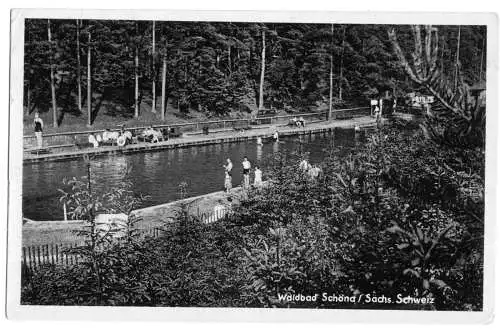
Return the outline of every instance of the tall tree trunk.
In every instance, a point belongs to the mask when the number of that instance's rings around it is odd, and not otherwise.
[[[155,48],[155,21],[153,21],[152,24],[152,77],[152,112],[156,114],[156,70],[155,61],[156,57]]]
[[[440,73],[441,81],[444,77],[444,57],[446,44],[444,38],[442,38],[442,46],[440,62]]]
[[[161,118],[163,122],[165,120],[166,104],[166,78],[167,62],[167,58],[166,47],[165,50],[165,54],[163,55],[162,74],[162,95],[161,114]]]
[[[231,52],[231,48],[232,48],[230,44],[228,47],[228,64],[229,72],[230,76],[232,72],[232,65]]]
[[[343,28],[342,45],[340,62],[339,81],[339,99],[342,100],[342,90],[343,72],[343,59],[344,49],[345,37],[345,33],[346,27],[344,26]]]
[[[53,53],[52,40],[50,24],[50,20],[47,20],[47,25],[48,39],[50,50],[50,56],[49,54],[50,62],[50,76],[51,90],[51,94],[53,113],[53,125],[56,129],[58,127],[57,114],[57,105],[56,101],[55,84],[55,75],[54,70],[55,72],[54,65],[53,56],[52,51]]]
[[[91,73],[91,34],[89,29],[88,36],[88,40],[87,61],[87,112],[88,118],[87,125],[90,126],[92,125],[92,95],[91,78],[92,80]]]
[[[266,30],[262,29],[262,43],[261,64],[261,73],[260,77],[259,96],[259,101],[258,110],[262,110],[264,106],[264,94],[263,96],[264,91],[264,87],[265,69],[265,54],[266,56],[265,48],[266,50],[265,43],[265,31]]]
[[[139,117],[139,74],[138,69],[139,65],[138,52],[138,46],[136,46],[135,49],[135,71],[134,69],[135,77],[135,94],[134,113],[134,117],[137,118]]]
[[[458,29],[457,46],[455,63],[455,67],[454,86],[455,90],[457,89],[458,85],[458,74],[459,64],[460,42],[461,26],[459,25]]]
[[[482,81],[483,73],[483,65],[485,49],[485,43],[486,39],[484,36],[483,38],[481,52],[480,68],[479,73],[479,81]]]
[[[77,18],[76,23],[76,32],[77,52],[77,86],[78,92],[78,108],[81,114],[82,112],[82,98],[81,77],[81,68],[80,47],[80,22]]]
[[[28,78],[27,95],[27,103],[26,116],[29,116],[31,108],[31,94],[30,81]]]
[[[328,119],[329,121],[332,117],[333,101],[333,42],[334,26],[335,25],[331,24],[331,40],[330,47],[331,45],[330,60],[330,71],[329,84],[330,82],[329,91],[329,106]]]
[[[134,117],[137,118],[139,117],[139,49],[137,44],[136,43],[135,48],[134,56],[135,60],[134,73],[135,81],[134,102]],[[138,36],[138,23],[136,22],[135,24],[136,36]]]

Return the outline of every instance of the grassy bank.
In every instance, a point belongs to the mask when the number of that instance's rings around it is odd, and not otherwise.
[[[97,115],[91,127],[87,125],[88,116],[85,108],[81,115],[69,113],[65,113],[60,122],[59,127],[53,128],[53,114],[51,111],[40,113],[41,118],[44,122],[44,133],[58,133],[79,131],[92,130],[99,130],[107,128],[113,129],[123,125],[127,127],[167,124],[180,124],[190,122],[199,122],[211,120],[222,120],[227,119],[250,118],[250,113],[246,112],[234,111],[226,116],[219,116],[213,117],[206,113],[199,112],[195,110],[190,110],[189,113],[183,113],[169,104],[166,110],[165,118],[162,122],[159,106],[155,114],[151,110],[150,102],[143,102],[142,104],[139,118],[134,118],[132,112],[126,116],[116,114],[105,108]],[[33,122],[34,114],[25,115],[23,121],[24,128],[23,135],[33,135]],[[277,115],[287,114],[284,111],[278,111]]]

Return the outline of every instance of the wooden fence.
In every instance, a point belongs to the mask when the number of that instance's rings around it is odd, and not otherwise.
[[[27,276],[39,270],[46,265],[65,265],[67,266],[77,264],[82,258],[74,252],[76,248],[83,245],[83,241],[67,244],[48,244],[37,246],[28,246],[22,248],[22,259],[21,263],[22,267],[22,274]],[[198,213],[197,218],[203,223],[207,225],[226,218],[231,214],[231,210],[225,209],[220,209],[220,210],[209,212]],[[139,229],[139,236],[143,238],[148,237],[158,238],[165,229],[154,227]],[[100,247],[100,249],[105,249],[106,245],[105,244]]]
[[[24,275],[29,275],[46,265],[65,265],[67,266],[76,264],[82,259],[79,255],[75,253],[75,248],[80,247],[85,243],[81,240],[80,242],[68,243],[55,243],[36,246],[31,246],[23,247],[21,259],[22,273]],[[150,228],[139,229],[139,237],[152,237],[156,238],[160,236],[162,229],[150,227]],[[106,249],[106,244],[102,244],[98,249]]]
[[[202,130],[205,126],[210,130],[214,130],[230,128],[237,128],[250,127],[253,125],[277,125],[287,123],[291,118],[298,117],[303,117],[308,122],[317,121],[326,119],[328,115],[328,111],[321,111],[321,112],[259,117],[254,119],[243,119],[215,120],[211,121],[153,125],[154,128],[159,129],[170,127],[171,128],[179,128],[183,132],[190,132]],[[66,148],[74,146],[77,144],[87,144],[89,135],[103,132],[102,128],[101,130],[90,130],[60,133],[45,134],[43,135],[45,147],[50,149],[59,148]],[[338,109],[332,111],[333,119],[339,119],[368,115],[370,107],[358,107],[356,108]],[[25,149],[30,149],[36,147],[36,137],[33,135],[25,135],[23,138],[23,145]],[[134,133],[143,131],[148,126],[140,126],[136,127],[123,128]],[[112,131],[120,131],[119,127],[114,128],[108,128]]]

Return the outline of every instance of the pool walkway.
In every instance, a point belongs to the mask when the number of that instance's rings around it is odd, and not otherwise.
[[[189,215],[198,217],[209,216],[213,213],[214,206],[219,203],[230,209],[234,206],[238,205],[244,193],[241,187],[234,187],[228,195],[223,191],[219,191],[152,206],[135,210],[131,213],[141,218],[134,226],[138,231],[156,228],[163,228],[178,219],[182,206],[185,206]],[[82,238],[77,235],[77,232],[83,230],[86,223],[79,220],[57,221],[38,221],[25,219],[22,229],[22,247],[30,247],[55,244],[72,244],[82,242]]]
[[[89,148],[75,149],[53,153],[41,154],[34,154],[30,152],[25,152],[23,156],[23,163],[26,164],[47,161],[55,161],[75,159],[79,158],[85,155],[92,156],[97,156],[134,153],[195,146],[243,141],[256,139],[258,137],[266,138],[271,136],[276,129],[281,137],[287,136],[300,135],[332,131],[335,128],[345,128],[373,126],[376,120],[370,116],[364,116],[344,120],[320,121],[308,123],[304,128],[296,128],[285,125],[264,125],[254,126],[250,129],[237,131],[230,129],[214,131],[206,135],[199,132],[194,132],[186,133],[181,137],[177,138],[173,138],[167,141],[155,143],[140,143],[128,145],[123,147],[115,146],[107,146],[95,148]]]

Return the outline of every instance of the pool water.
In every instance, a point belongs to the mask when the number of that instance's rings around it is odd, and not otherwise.
[[[291,151],[301,149],[309,153],[311,164],[324,159],[326,148],[332,145],[349,148],[362,143],[354,136],[353,132],[315,134],[304,136],[286,137],[277,142],[269,142],[260,147],[253,141],[219,144],[124,155],[112,155],[91,160],[91,170],[97,191],[103,191],[126,179],[132,181],[135,192],[150,196],[143,207],[165,203],[179,199],[179,184],[183,182],[187,183],[187,197],[223,190],[224,178],[224,170],[222,166],[228,157],[233,161],[233,188],[242,182],[242,159],[246,155],[253,166],[263,164],[263,179],[266,180],[265,160],[269,155],[281,151]],[[66,178],[86,176],[87,169],[82,158],[78,160],[29,164],[23,165],[23,216],[37,221],[48,220],[63,220],[63,212],[58,189],[63,188],[62,180]]]

